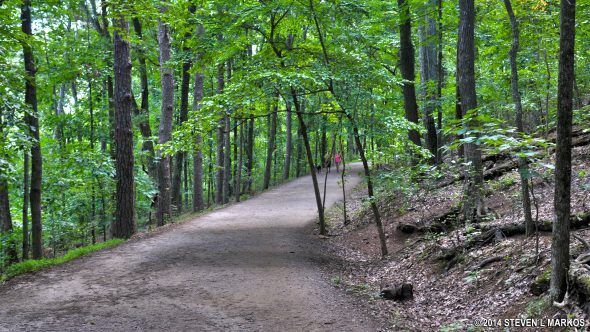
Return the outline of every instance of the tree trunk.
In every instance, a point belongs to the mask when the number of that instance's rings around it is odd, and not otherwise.
[[[283,174],[283,179],[288,180],[290,176],[290,172],[291,158],[293,148],[292,139],[292,123],[291,104],[288,102],[286,102],[286,137],[285,158]]]
[[[241,185],[242,181],[241,179],[242,175],[243,155],[244,137],[244,133],[243,124],[239,124],[239,143],[236,136],[236,142],[239,146],[238,156],[236,168],[235,182],[235,186],[234,186],[236,202],[240,202],[241,192],[242,187]]]
[[[575,20],[575,0],[561,0],[560,47],[558,83],[557,129],[556,150],[554,208],[555,212],[551,252],[552,256],[551,269],[551,284],[550,293],[553,301],[562,301],[567,289],[568,281],[567,277],[570,263],[569,248],[570,244],[569,231],[570,226],[569,221],[571,206],[571,146],[573,95],[574,68]]]
[[[429,13],[424,20],[424,25],[420,26],[420,63],[422,90],[424,100],[423,115],[423,120],[426,131],[426,138],[425,136],[426,145],[432,156],[428,161],[432,164],[436,164],[437,160],[438,146],[438,140],[435,122],[433,115],[434,111],[438,108],[438,98],[436,84],[438,80],[436,38],[438,34],[435,20]],[[428,6],[433,9],[436,5],[436,0],[430,0]]]
[[[403,90],[404,104],[406,119],[411,122],[417,124],[418,122],[418,106],[416,101],[415,84],[415,69],[414,48],[411,35],[411,17],[409,5],[407,0],[398,0],[398,4],[400,20],[399,30],[400,32],[400,67],[403,80]],[[408,134],[411,142],[418,146],[421,146],[420,136],[417,130],[411,129]]]
[[[169,30],[169,25],[160,20],[158,22],[158,41],[160,52],[159,62],[160,66],[162,93],[162,104],[158,140],[158,144],[165,144],[170,141],[172,133],[172,128],[174,105],[174,84],[173,71],[169,62],[171,58],[171,44]],[[164,225],[170,218],[172,214],[171,201],[170,156],[163,155],[161,151],[157,151],[158,164],[158,185],[159,193],[156,217],[158,226]],[[167,9],[161,9],[163,13]]]
[[[114,33],[114,63],[115,89],[114,93],[115,115],[116,177],[116,206],[115,217],[111,229],[113,238],[129,238],[135,231],[135,209],[133,135],[132,122],[132,97],[131,74],[132,66],[129,43],[127,39],[129,34],[129,24],[121,17],[114,21],[115,28]]]
[[[297,117],[298,117],[299,124],[306,152],[314,189],[314,194],[316,199],[316,203],[318,211],[320,230],[320,235],[325,235],[326,231],[324,213],[322,202],[316,171],[314,164],[313,156],[310,145],[307,130],[301,109],[295,89],[291,86],[291,94]]]
[[[22,227],[23,237],[22,251],[23,253],[23,261],[29,258],[30,247],[29,216],[29,207],[30,193],[29,182],[30,184],[29,167],[30,169],[29,162],[30,160],[29,151],[25,150],[23,154],[24,159],[23,166],[23,196],[22,215],[23,229]]]
[[[462,114],[465,115],[469,111],[475,112],[477,105],[477,101],[475,85],[475,39],[474,35],[475,25],[475,13],[474,0],[460,0],[460,19],[458,43],[458,61],[459,93],[460,91]],[[486,213],[483,194],[483,187],[484,183],[483,172],[483,166],[480,147],[474,143],[465,143],[465,158],[470,164],[466,166],[467,178],[467,182],[464,199],[464,215],[466,220],[471,221],[479,220],[480,217]],[[471,126],[478,126],[474,118],[469,121],[465,121],[466,130]]]
[[[247,159],[246,164],[246,175],[247,179],[245,185],[245,192],[250,192],[253,180],[252,176],[253,172],[253,166],[254,160],[253,162],[254,154],[253,156],[254,148],[254,133],[255,119],[253,115],[251,115],[249,120],[247,136],[246,155]]]
[[[510,0],[504,0],[504,2],[510,22],[513,36],[511,49],[509,54],[511,69],[511,89],[513,100],[515,104],[516,118],[516,126],[519,133],[524,133],[523,114],[521,96],[519,89],[519,81],[517,63],[517,57],[519,49],[519,38],[520,36],[518,23],[514,14]],[[535,225],[532,217],[528,177],[529,172],[526,159],[520,157],[519,164],[519,170],[521,182],[521,193],[526,232],[526,236],[532,236],[535,231]]]
[[[154,145],[152,138],[152,132],[149,120],[149,93],[148,78],[145,53],[143,43],[138,49],[138,57],[141,91],[141,104],[139,109],[135,108],[135,114],[139,119],[138,125],[143,139],[142,146],[142,151],[146,159],[148,174],[153,181],[157,183],[157,171],[154,159],[155,154]],[[133,18],[133,23],[135,32],[139,39],[143,41],[142,26],[138,18]]]
[[[444,80],[443,63],[443,7],[442,0],[437,0],[438,22],[438,41],[437,48],[438,52],[437,59],[437,98],[439,102],[437,106],[437,137],[438,145],[443,146],[442,110],[442,89]],[[442,164],[443,158],[442,153],[442,149],[439,149],[437,155],[437,162]]]
[[[193,152],[193,211],[196,212],[204,209],[203,191],[203,156],[202,151],[203,145],[201,133],[197,133],[195,141],[195,146]],[[195,78],[193,98],[193,111],[198,114],[202,106],[202,102],[204,95],[204,67],[201,65],[195,74]],[[204,33],[204,29],[202,25],[198,25],[197,30],[197,34],[200,38]],[[202,54],[197,54],[196,64],[198,65]]]
[[[183,165],[187,154],[183,151],[176,152],[172,184],[172,197],[171,202],[176,208],[177,215],[182,212],[182,194],[181,190]],[[192,61],[187,60],[183,63],[182,72],[182,79],[181,88],[179,125],[181,126],[188,118],[188,101],[189,93],[190,75],[189,71],[192,65]],[[184,52],[189,52],[186,48]]]
[[[25,77],[25,103],[29,105],[30,109],[30,113],[26,116],[26,122],[29,128],[29,132],[32,139],[31,152],[31,174],[30,197],[32,228],[32,243],[33,259],[39,259],[43,257],[42,242],[41,198],[42,186],[42,159],[40,141],[39,118],[38,120],[36,81],[36,69],[35,62],[31,45],[23,41],[23,53],[26,76]],[[21,9],[22,32],[26,35],[32,37],[31,0],[24,0]]]
[[[224,203],[224,195],[223,191],[224,187],[224,141],[225,136],[224,132],[225,126],[225,111],[224,111],[218,123],[217,132],[217,165],[215,202],[220,205]],[[217,93],[222,95],[225,83],[224,78],[224,64],[220,63],[217,68]]]
[[[11,214],[10,210],[10,206],[8,184],[7,174],[4,174],[4,167],[0,167],[0,234],[9,238],[4,239],[4,244],[6,261],[8,264],[13,263],[18,261],[16,245],[15,240],[12,236],[13,227]],[[0,112],[0,156],[2,159],[6,159],[6,152],[7,147],[5,146],[6,138],[4,134],[4,121],[1,109]]]
[[[302,139],[301,128],[299,127],[297,131],[297,137],[296,158],[296,176],[297,178],[301,176],[302,171],[301,167],[302,151]]]
[[[273,106],[272,111],[270,115],[270,123],[268,141],[265,168],[263,184],[263,189],[268,189],[270,185],[271,174],[272,168],[272,163],[276,140],[277,123],[278,101],[278,97]]]
[[[371,174],[367,159],[364,152],[364,149],[361,142],[359,132],[353,117],[349,113],[345,112],[346,115],[353,128],[353,133],[356,145],[362,162],[365,175],[367,183],[367,189],[368,197],[370,201],[371,208],[377,229],[381,247],[381,251],[382,257],[388,256],[387,244],[380,213],[375,199],[373,186]]]

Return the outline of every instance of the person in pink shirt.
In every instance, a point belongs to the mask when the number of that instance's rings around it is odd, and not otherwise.
[[[338,173],[339,171],[339,166],[342,161],[342,157],[340,153],[338,151],[335,155],[334,160],[335,158],[336,169]]]

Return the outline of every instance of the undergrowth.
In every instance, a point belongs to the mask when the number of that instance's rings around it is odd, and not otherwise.
[[[8,267],[0,277],[0,282],[3,282],[16,276],[31,272],[37,271],[49,267],[62,264],[93,252],[117,246],[125,241],[121,239],[113,239],[108,241],[78,248],[68,251],[65,255],[54,258],[48,258],[37,260],[29,260],[11,265]]]

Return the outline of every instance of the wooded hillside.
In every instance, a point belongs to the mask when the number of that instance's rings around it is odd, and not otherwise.
[[[0,0],[0,273],[6,272],[13,263],[61,256],[72,249],[123,237],[174,222],[183,213],[198,212],[246,199],[268,188],[311,173],[310,190],[318,210],[319,234],[329,235],[319,177],[340,159],[363,163],[363,194],[381,257],[391,254],[391,221],[382,217],[384,202],[395,201],[397,195],[426,191],[426,195],[442,195],[450,187],[459,197],[450,208],[453,222],[446,222],[446,215],[435,216],[433,223],[424,224],[411,220],[400,223],[399,231],[424,234],[445,233],[472,226],[482,230],[480,237],[446,250],[442,259],[451,266],[465,250],[489,243],[498,230],[532,236],[551,231],[551,297],[558,305],[572,290],[571,268],[570,230],[588,227],[588,222],[577,224],[572,217],[572,148],[588,145],[590,90],[590,2],[568,0],[477,1],[473,0],[323,1],[312,0],[238,1],[211,0],[137,1],[101,0],[62,1]],[[501,218],[490,197],[490,183],[515,170],[516,210],[522,215],[510,230],[488,225]],[[550,181],[555,204],[540,224],[538,197],[533,197],[540,181]],[[585,183],[588,164],[582,163],[574,177]],[[590,213],[575,206],[575,214]]]

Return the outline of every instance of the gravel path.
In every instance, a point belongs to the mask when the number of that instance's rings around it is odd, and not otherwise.
[[[310,235],[316,210],[310,176],[306,176],[266,192],[247,201],[220,209],[147,238],[128,242],[116,248],[106,250],[42,272],[13,279],[0,287],[0,331],[30,330],[47,331],[162,331],[377,331],[378,326],[357,303],[355,299],[332,287],[320,271],[321,257],[317,237]],[[339,176],[333,170],[328,179],[326,207],[341,199]],[[346,187],[351,188],[359,183],[359,165],[354,165]]]

